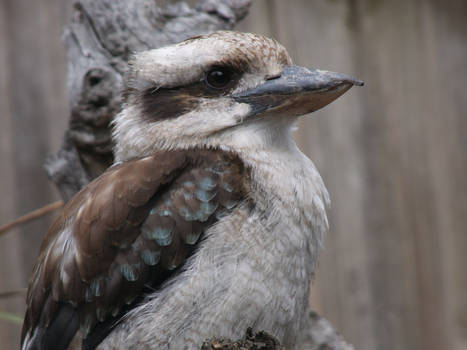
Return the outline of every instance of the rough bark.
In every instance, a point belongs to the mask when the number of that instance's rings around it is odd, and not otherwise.
[[[120,93],[127,60],[132,53],[162,46],[181,41],[189,37],[222,29],[232,29],[237,22],[247,15],[251,0],[201,0],[193,7],[182,1],[127,0],[80,0],[74,2],[71,20],[65,31],[64,37],[68,55],[68,88],[70,108],[70,117],[69,128],[65,133],[62,148],[55,154],[48,156],[44,166],[50,178],[58,188],[64,200],[68,200],[91,180],[101,174],[113,161],[110,125],[113,116],[119,112],[121,107],[121,98]],[[310,318],[310,328],[306,335],[302,350],[323,349],[348,350],[354,349],[339,336],[329,322],[312,312]],[[208,340],[202,347],[203,350],[218,349],[285,349],[276,339],[264,332],[253,334],[249,329],[244,339],[235,341],[223,339]]]

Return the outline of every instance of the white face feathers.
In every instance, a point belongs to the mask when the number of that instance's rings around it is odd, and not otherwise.
[[[290,128],[297,116],[316,110],[335,99],[356,82],[349,77],[333,73],[291,66],[292,62],[285,48],[274,40],[254,34],[223,31],[192,38],[178,44],[136,54],[131,61],[126,81],[125,102],[122,112],[114,119],[115,160],[120,161],[149,154],[162,149],[206,147],[242,148],[255,147],[270,147],[269,142],[280,142],[279,138],[289,138]]]

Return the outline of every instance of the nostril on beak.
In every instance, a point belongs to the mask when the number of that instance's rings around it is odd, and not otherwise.
[[[269,75],[268,74],[265,78],[266,81],[271,80],[273,80],[281,77],[281,73],[277,73],[279,74]]]

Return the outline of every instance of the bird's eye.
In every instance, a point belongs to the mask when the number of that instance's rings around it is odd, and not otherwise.
[[[219,89],[226,87],[230,82],[232,78],[232,71],[227,68],[221,67],[211,69],[207,74],[206,77],[206,82],[208,86],[212,88]]]

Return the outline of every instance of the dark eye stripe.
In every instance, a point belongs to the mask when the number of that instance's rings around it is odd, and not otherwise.
[[[193,94],[188,89],[182,88],[176,88],[172,89],[148,89],[141,93],[141,102],[144,115],[149,121],[159,121],[159,120],[175,118],[192,110],[198,107],[200,95],[198,94]]]
[[[141,105],[143,110],[144,116],[150,121],[159,121],[161,120],[175,118],[188,112],[195,109],[200,103],[202,99],[226,96],[234,89],[240,79],[240,75],[226,68],[222,78],[227,78],[225,84],[220,76],[216,76],[214,80],[209,82],[207,80],[207,76],[202,80],[196,83],[185,86],[170,88],[157,88],[152,87],[139,91],[135,89],[127,89],[126,96],[126,100],[131,99],[133,95]],[[208,72],[212,72],[217,68],[213,68]]]

